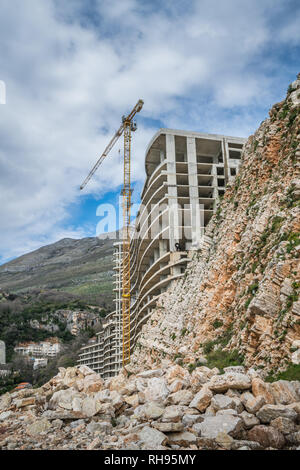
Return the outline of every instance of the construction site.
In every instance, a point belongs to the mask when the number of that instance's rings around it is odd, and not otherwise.
[[[246,139],[237,137],[169,129],[161,129],[153,136],[145,152],[145,182],[140,196],[141,204],[133,225],[131,223],[131,144],[132,138],[131,133],[137,129],[134,117],[143,107],[144,102],[140,99],[129,115],[122,118],[122,124],[114,136],[82,185],[81,190],[85,187],[120,137],[124,135],[123,221],[122,240],[115,242],[114,263],[114,278],[115,310],[107,315],[102,329],[97,335],[97,339],[82,348],[79,355],[78,364],[88,366],[104,378],[116,376],[129,362],[143,326],[155,308],[159,296],[168,289],[172,282],[184,276],[187,265],[193,259],[193,255],[206,243],[205,229],[226,189],[226,185],[234,180],[238,172],[241,160],[241,155]]]

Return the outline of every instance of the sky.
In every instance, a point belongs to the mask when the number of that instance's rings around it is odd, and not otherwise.
[[[136,204],[145,178],[144,161],[146,145],[160,127],[247,137],[252,134],[266,117],[271,106],[284,98],[289,85],[300,71],[300,0],[115,0],[0,0],[0,80],[6,86],[6,103],[0,105],[0,264],[45,245],[66,238],[80,238],[96,235],[101,217],[100,204],[117,204],[122,182],[122,138],[115,146],[85,189],[80,193],[79,187],[119,126],[123,115],[129,112],[140,98],[145,101],[144,109],[137,115],[138,131],[133,135],[132,176]]]

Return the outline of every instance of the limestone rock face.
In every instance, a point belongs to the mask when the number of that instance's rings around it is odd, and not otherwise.
[[[216,440],[217,444],[218,444],[222,447],[221,448],[229,450],[231,449],[234,442],[234,439],[229,435],[225,432],[219,432],[215,440]]]
[[[202,368],[198,368],[192,372],[190,379],[191,389],[192,387],[193,392],[198,392],[201,387],[208,382],[210,377],[207,372],[208,371],[199,370]],[[205,369],[209,369],[205,367]]]
[[[183,424],[187,427],[192,427],[195,423],[202,422],[204,419],[205,418],[201,415],[199,415],[185,414],[182,419]]]
[[[134,394],[134,395],[129,396],[125,398],[125,402],[130,405],[130,406],[135,407],[139,405],[139,398],[138,394]]]
[[[148,321],[142,328],[139,338],[139,349],[133,355],[130,367],[134,370],[159,368],[167,361],[176,362],[181,368],[188,364],[192,370],[215,351],[238,354],[245,359],[240,369],[226,368],[225,373],[243,374],[243,367],[256,369],[256,373],[263,378],[270,373],[285,371],[288,364],[300,364],[300,347],[296,342],[300,339],[299,262],[298,258],[300,217],[299,212],[300,184],[299,171],[300,143],[300,115],[299,110],[300,82],[298,78],[293,83],[283,101],[275,104],[269,112],[269,116],[249,138],[243,149],[240,169],[235,179],[227,183],[225,193],[214,215],[205,229],[205,235],[182,277],[171,284],[167,291],[160,295]],[[206,382],[205,374],[196,372],[190,378],[194,393],[198,391]],[[266,397],[266,403],[277,403],[274,398]]]

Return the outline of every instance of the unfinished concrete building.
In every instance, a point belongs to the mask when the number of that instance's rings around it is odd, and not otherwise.
[[[160,129],[151,140],[146,151],[145,161],[146,179],[141,195],[141,205],[136,218],[131,244],[131,348],[133,349],[139,336],[143,325],[151,315],[160,294],[166,290],[171,282],[183,276],[188,263],[205,239],[205,229],[215,209],[219,198],[224,194],[226,186],[237,174],[241,159],[242,148],[246,140],[241,138],[166,129]],[[104,377],[114,376],[122,366],[122,321],[121,290],[122,274],[121,270],[122,246],[121,242],[115,245],[115,292],[116,310],[109,314],[95,344],[82,348],[79,363],[88,365]]]

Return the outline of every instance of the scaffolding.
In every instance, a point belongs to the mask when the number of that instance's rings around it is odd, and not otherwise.
[[[83,183],[80,188],[82,190],[90,180],[121,135],[124,134],[124,178],[122,194],[123,196],[123,241],[122,264],[122,309],[123,349],[122,358],[124,368],[130,361],[131,342],[130,339],[130,306],[131,302],[130,293],[131,288],[130,273],[130,232],[131,210],[131,133],[137,129],[136,123],[133,120],[134,116],[142,109],[144,102],[140,99],[127,117],[123,116],[122,120],[122,124],[89,174]]]

